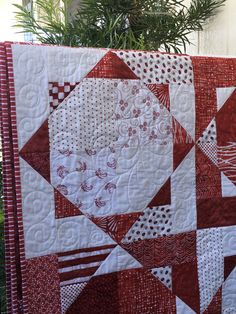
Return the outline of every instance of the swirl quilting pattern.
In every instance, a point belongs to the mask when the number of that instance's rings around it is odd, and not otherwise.
[[[236,257],[236,179],[235,165],[236,121],[236,59],[223,59],[137,51],[117,51],[109,49],[74,48],[4,43],[0,50],[0,71],[2,114],[3,147],[5,159],[6,229],[6,252],[9,263],[8,289],[9,293],[9,312],[16,308],[15,313],[105,313],[161,313],[180,314],[235,313],[236,279],[235,275]]]

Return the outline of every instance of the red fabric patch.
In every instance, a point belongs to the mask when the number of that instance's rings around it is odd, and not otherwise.
[[[104,217],[94,217],[90,219],[100,228],[105,232],[111,236],[115,241],[119,243],[131,227],[139,217],[142,214],[139,212],[140,213],[123,214],[119,215],[115,215]]]
[[[199,286],[198,279],[197,260],[194,261],[189,263],[185,263],[172,266],[172,290],[175,295],[176,295],[188,305],[197,313],[199,313],[200,309],[200,303]]]
[[[221,314],[222,312],[222,308],[221,310],[222,304],[222,288],[221,286],[213,298],[207,309],[205,310],[203,314]]]
[[[236,110],[235,106],[236,102],[236,91],[234,91],[230,98],[229,98],[223,106],[219,111],[216,116],[217,136],[217,143],[219,146],[223,146],[230,142],[235,142],[236,138],[236,132],[235,128],[236,122]]]
[[[216,227],[220,227],[234,225],[236,224],[236,211],[231,209],[235,207],[236,197],[227,197],[223,198],[214,198],[198,200],[197,203],[197,228],[200,229]]]
[[[230,58],[197,57],[191,57],[193,65],[194,81],[196,104],[196,140],[199,138],[217,112],[216,101],[216,87],[229,87],[236,86],[236,59]]]
[[[114,53],[110,51],[97,63],[97,64],[89,73],[86,77],[89,78],[98,78],[117,79],[138,79],[137,77],[125,63]]]
[[[191,137],[187,132],[180,124],[176,119],[172,118],[173,128],[173,143],[174,141],[173,148],[173,163],[174,161],[173,168],[174,170],[178,167],[192,148],[194,145],[193,139]]]
[[[228,256],[224,258],[224,280],[228,279],[227,278],[236,266],[236,255],[232,256]]]
[[[63,82],[65,83],[53,82],[49,82],[49,96],[50,108],[50,112],[53,112],[58,106],[70,93],[79,83]]]
[[[78,207],[77,207],[73,204],[58,191],[56,190],[54,190],[55,208],[55,214],[56,218],[61,218],[75,216],[81,215],[83,214]]]
[[[40,257],[26,260],[26,280],[28,305],[28,312],[32,314],[40,313],[55,314],[61,314],[60,293],[60,284],[58,272],[58,261],[56,255],[50,255],[48,256]]]
[[[168,265],[169,266],[183,263],[192,262],[196,257],[196,234],[193,230],[192,232],[184,233],[151,239],[140,240],[128,244],[124,243],[121,244],[124,249],[125,249],[141,263],[144,267],[149,268],[159,267]]]
[[[133,269],[94,277],[90,280],[77,299],[68,310],[66,314],[76,314],[79,312],[86,314],[94,313],[94,314],[147,313],[154,313],[158,314],[171,313],[176,313],[175,296],[150,273],[142,269]]]
[[[219,169],[224,172],[224,173],[236,186],[236,169],[235,171],[236,163],[236,155],[235,151],[236,147],[235,142],[236,144],[236,133],[235,129],[236,121],[236,111],[235,107],[236,101],[236,91],[231,96],[226,102],[217,114],[216,116],[217,136],[217,142],[218,146],[217,153]]]
[[[207,199],[220,197],[222,196],[221,189],[221,175],[220,171],[217,166],[215,166],[211,160],[201,151],[201,149],[196,146],[196,193],[197,199]]]
[[[169,112],[170,110],[170,102],[169,89],[169,85],[167,84],[147,84],[148,87],[157,98],[161,104],[165,106],[168,110]]]
[[[151,208],[156,206],[165,205],[170,205],[171,203],[171,182],[170,178],[169,178],[153,198],[150,203],[146,206]]]
[[[24,146],[19,153],[20,156],[34,169],[41,175],[49,182],[50,182],[50,156],[49,149],[50,151],[49,144],[48,124],[48,120],[47,119],[38,130],[30,139]]]

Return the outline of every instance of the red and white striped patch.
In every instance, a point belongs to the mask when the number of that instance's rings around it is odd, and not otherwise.
[[[82,249],[76,250],[63,253],[58,253],[59,269],[59,275],[61,283],[61,286],[83,282],[88,281],[91,277],[97,270],[101,264],[109,255],[116,245],[104,245],[104,246]]]

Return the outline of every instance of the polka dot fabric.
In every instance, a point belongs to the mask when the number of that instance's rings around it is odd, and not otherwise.
[[[147,207],[143,213],[128,232],[122,241],[122,242],[127,243],[147,239],[153,239],[159,236],[165,236],[171,233],[171,229],[173,216],[172,211],[169,206],[157,206],[159,207],[148,208]]]
[[[61,308],[62,314],[65,314],[67,310],[70,306],[77,298],[87,284],[88,283],[84,282],[82,283],[69,285],[63,286],[61,288]]]
[[[216,133],[216,122],[214,118],[202,134],[198,141],[198,143],[216,143],[217,136]]]
[[[196,57],[153,52],[74,48],[8,44],[0,49],[0,72],[3,138],[6,168],[6,215],[9,227],[5,237],[8,241],[6,248],[7,260],[11,261],[8,274],[9,299],[13,297],[11,312],[58,314],[99,314],[134,313],[149,314],[226,313],[236,308],[236,301],[232,293],[236,286],[235,268],[236,200],[236,130],[236,59]]]
[[[172,288],[172,268],[170,266],[166,266],[164,267],[154,268],[151,270],[152,274],[160,280],[165,286],[171,290]]]
[[[71,151],[76,152],[88,149],[93,149],[106,147],[116,140],[117,136],[114,130],[115,128],[115,104],[114,100],[116,84],[116,81],[99,79],[84,79],[74,90],[68,97],[49,118],[49,130],[51,142],[51,148],[60,151]]]
[[[185,56],[166,54],[162,54],[155,52],[131,51],[116,51],[117,55],[122,59],[137,76],[140,79],[147,84],[168,84],[172,83],[183,84],[193,84],[193,70],[191,60],[189,56]]]

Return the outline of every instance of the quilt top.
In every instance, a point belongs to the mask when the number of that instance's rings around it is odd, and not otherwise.
[[[50,314],[69,313],[185,314],[202,313],[207,314],[236,313],[236,59],[201,57],[138,51],[121,51],[105,49],[73,48],[4,43],[0,46],[2,127],[4,152],[5,220],[6,254],[9,313],[41,313]]]

